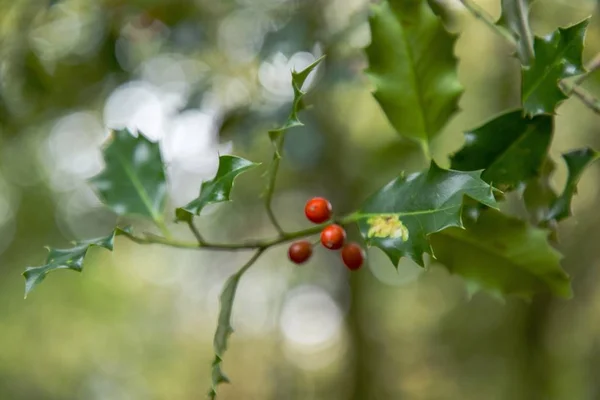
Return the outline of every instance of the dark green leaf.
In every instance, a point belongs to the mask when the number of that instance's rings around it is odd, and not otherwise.
[[[162,214],[166,196],[166,183],[164,167],[158,143],[150,142],[141,132],[136,138],[127,130],[112,131],[108,144],[104,149],[105,168],[101,173],[90,180],[102,199],[114,212],[120,215],[131,215],[135,214],[152,218],[158,225],[162,225],[163,218]]]
[[[551,206],[556,199],[557,195],[551,185],[551,177],[556,167],[554,161],[548,157],[544,162],[539,176],[527,182],[523,195],[524,203],[531,217],[532,222],[536,225],[544,226]]]
[[[550,208],[546,219],[559,221],[571,216],[571,202],[572,198],[577,192],[577,185],[582,174],[586,167],[591,163],[600,158],[600,153],[589,148],[585,148],[572,151],[562,155],[568,167],[568,177],[562,194],[554,200]]]
[[[269,131],[269,136],[276,150],[276,157],[280,157],[278,145],[279,140],[288,129],[299,126],[303,126],[303,123],[298,119],[298,114],[304,107],[303,98],[306,93],[301,90],[304,83],[309,75],[318,65],[324,58],[326,56],[322,56],[300,72],[292,71],[292,84],[294,95],[291,111],[286,122],[279,128]]]
[[[477,170],[484,169],[482,176],[484,180],[498,186],[505,185],[509,187],[514,187],[539,175],[542,164],[544,162],[553,133],[553,117],[546,115],[541,115],[530,119],[522,116],[522,109],[505,113],[487,122],[481,126],[465,133],[465,146],[451,158],[451,168],[458,170]]]
[[[407,256],[423,266],[423,253],[431,253],[428,235],[448,227],[462,227],[461,214],[465,195],[492,208],[497,206],[492,191],[492,187],[480,179],[481,171],[465,172],[441,169],[433,162],[428,170],[406,177],[402,175],[388,184],[368,199],[357,215],[361,232],[369,246],[376,246],[382,249],[396,266],[402,256]]]
[[[567,28],[561,28],[542,38],[536,37],[534,41],[535,58],[530,66],[522,68],[522,102],[525,113],[532,116],[547,113],[553,113],[557,105],[567,97],[559,87],[559,81],[565,78],[581,74],[585,72],[582,62],[583,43],[586,30],[589,22],[589,18]]]
[[[25,278],[25,297],[38,285],[43,281],[48,274],[54,271],[62,269],[68,269],[80,272],[82,271],[85,257],[90,247],[95,246],[101,247],[113,251],[114,237],[130,230],[127,228],[123,229],[117,228],[109,236],[94,239],[76,242],[72,248],[62,249],[48,248],[49,252],[45,265],[37,267],[28,267],[22,274]]]
[[[176,209],[176,219],[179,221],[189,221],[195,215],[199,215],[204,207],[209,204],[230,201],[230,196],[234,183],[235,178],[242,173],[248,170],[256,167],[261,164],[254,163],[242,158],[229,155],[219,157],[219,166],[216,176],[211,180],[202,183],[199,197],[193,200],[184,207]]]
[[[569,276],[560,267],[561,254],[548,243],[548,231],[533,227],[526,222],[503,214],[495,210],[489,209],[482,212],[476,222],[466,221],[466,229],[449,228],[430,236],[435,258],[447,267],[451,272],[484,289],[505,294],[513,294],[528,298],[538,292],[549,292],[558,296],[568,298],[572,296]]]
[[[545,164],[542,173],[539,178],[528,182],[523,196],[526,207],[531,216],[533,222],[538,225],[555,229],[556,223],[570,216],[571,214],[571,202],[572,198],[577,192],[577,185],[581,176],[585,169],[589,165],[600,157],[600,153],[590,148],[579,149],[563,154],[564,159],[568,169],[568,177],[564,188],[560,196],[556,194],[550,184],[551,178],[555,168],[555,164],[552,160],[548,159]]]
[[[453,53],[453,49],[456,37],[446,32],[439,17],[435,15],[425,0],[389,0],[372,6],[372,14],[369,20],[372,38],[371,43],[365,50],[370,67],[365,71],[375,88],[374,95],[392,125],[400,135],[417,140],[428,154],[430,140],[439,132],[458,108],[458,100],[463,90],[457,78],[457,61]]]

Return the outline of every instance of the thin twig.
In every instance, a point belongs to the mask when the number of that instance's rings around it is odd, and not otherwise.
[[[298,114],[303,108],[301,102],[302,98],[306,93],[301,90],[305,81],[310,74],[325,57],[324,55],[317,59],[302,71],[292,71],[292,84],[294,96],[290,113],[287,120],[284,125],[277,129],[269,131],[269,136],[274,146],[274,152],[272,161],[268,171],[268,180],[265,197],[265,205],[266,211],[271,222],[278,232],[281,239],[287,235],[279,223],[272,209],[272,201],[275,188],[276,180],[281,160],[285,138],[285,131],[291,128],[304,125],[298,119]]]
[[[527,12],[527,5],[525,0],[507,0],[508,6],[512,7],[518,15],[518,19],[514,25],[518,30],[520,40],[518,43],[511,34],[501,27],[496,24],[491,16],[470,0],[460,0],[467,10],[475,17],[483,21],[491,29],[502,36],[511,44],[519,46],[521,50],[519,53],[523,65],[528,65],[534,57],[533,36],[529,26],[529,22]],[[586,106],[596,113],[600,114],[600,101],[584,89],[578,86],[582,83],[594,72],[600,69],[600,52],[585,66],[586,72],[577,77],[574,81],[570,83],[566,80],[559,81],[559,84],[564,93],[569,96],[573,95],[580,99]]]
[[[584,89],[576,85],[568,86],[563,80],[560,83],[561,88],[566,94],[570,94],[574,95],[578,98],[589,108],[596,113],[600,114],[600,101],[591,94]]]
[[[514,34],[496,23],[491,15],[486,12],[474,2],[470,0],[460,0],[467,10],[476,18],[484,22],[488,27],[501,36],[510,44],[518,48],[518,52],[522,65],[529,65],[534,56],[533,41],[533,36],[530,29],[525,0],[506,0],[506,7],[510,7],[517,15],[517,17],[510,17],[511,21],[509,21],[520,38],[518,41]],[[511,13],[507,15],[515,15]]]
[[[165,237],[169,239],[173,236],[172,235],[162,216],[160,215],[153,215],[153,220],[154,218],[155,223]]]
[[[196,238],[198,242],[198,244],[203,245],[206,243],[206,242],[199,231],[197,227],[194,223],[190,218],[187,222],[188,227]]]
[[[283,151],[284,139],[285,135],[281,135],[277,140],[276,147],[272,162],[269,169],[269,180],[267,186],[265,197],[265,206],[269,219],[281,237],[285,236],[285,233],[278,221],[272,209],[272,200],[275,188],[276,180],[281,158],[281,152]]]
[[[587,63],[585,67],[586,71],[585,73],[581,75],[574,81],[574,85],[579,85],[583,83],[592,73],[600,69],[600,53],[598,53],[591,61]]]
[[[466,9],[475,17],[485,23],[488,27],[501,36],[511,44],[517,47],[517,42],[515,38],[509,31],[495,23],[491,15],[490,15],[475,3],[470,0],[460,0]]]
[[[306,229],[284,234],[270,239],[248,241],[237,243],[226,243],[196,242],[184,241],[168,238],[150,233],[144,233],[140,236],[134,234],[130,232],[120,233],[135,243],[144,245],[157,244],[177,248],[204,250],[229,251],[247,250],[273,247],[274,246],[296,239],[318,234],[325,227],[332,222],[327,223],[321,224]],[[341,218],[336,218],[334,222],[341,225],[346,225],[365,217],[361,214],[352,214]]]
[[[520,39],[519,44],[523,49],[523,59],[522,61],[523,65],[529,65],[534,58],[535,58],[533,42],[533,35],[530,27],[528,15],[528,7],[525,0],[509,0],[513,2],[516,11],[518,15],[517,28]]]
[[[260,247],[262,243],[255,242],[233,243],[205,243],[201,244],[195,241],[191,242],[171,239],[145,232],[141,237],[128,232],[122,232],[121,234],[137,244],[148,245],[157,244],[175,248],[190,249],[220,250],[229,251],[255,249]]]
[[[566,80],[560,81],[560,86],[564,93],[569,96],[574,95],[584,103],[589,108],[596,113],[600,114],[600,101],[589,92],[579,86],[581,84],[594,72],[600,69],[600,52],[585,66],[586,72],[579,76],[571,83]]]

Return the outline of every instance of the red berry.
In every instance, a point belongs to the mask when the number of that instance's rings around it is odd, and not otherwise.
[[[341,253],[342,259],[347,268],[353,271],[359,269],[362,265],[364,261],[365,257],[365,253],[363,249],[359,245],[355,243],[349,243],[343,247]]]
[[[297,264],[301,264],[305,262],[309,259],[312,254],[312,244],[307,241],[298,241],[291,244],[288,251],[288,256],[291,261]]]
[[[324,198],[320,197],[316,197],[311,199],[306,203],[305,208],[305,215],[311,222],[316,223],[322,223],[328,220],[331,216],[332,207],[330,202]]]
[[[321,242],[325,248],[334,250],[339,249],[342,247],[346,238],[346,233],[344,229],[340,226],[336,224],[332,224],[324,228],[321,234]]]

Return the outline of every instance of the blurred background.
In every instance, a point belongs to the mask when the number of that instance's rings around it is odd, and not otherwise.
[[[139,129],[161,145],[170,181],[169,211],[197,196],[201,181],[216,174],[218,155],[231,153],[267,164],[273,151],[265,131],[284,121],[291,101],[290,69],[301,69],[324,53],[327,57],[310,80],[312,108],[301,115],[306,126],[289,131],[274,206],[287,230],[306,228],[302,207],[309,196],[328,196],[339,213],[350,211],[402,170],[417,171],[428,165],[415,145],[396,136],[380,110],[361,71],[367,66],[361,49],[369,43],[368,0],[0,0],[0,399],[199,399],[209,389],[212,341],[218,310],[218,295],[226,279],[250,256],[246,253],[215,253],[137,246],[119,237],[113,254],[97,247],[89,252],[84,273],[57,272],[23,301],[23,268],[41,265],[47,253],[42,246],[65,247],[72,240],[106,235],[114,227],[117,217],[103,207],[85,181],[103,168],[100,147],[109,127]],[[600,334],[600,248],[598,244],[600,164],[587,169],[574,202],[575,217],[560,226],[565,269],[572,275],[575,297],[570,301],[538,298],[530,305],[512,298],[504,303],[482,292],[470,298],[464,282],[436,264],[426,271],[404,260],[396,271],[379,250],[369,250],[369,267],[349,276],[336,254],[318,250],[310,263],[297,268],[286,260],[286,246],[271,250],[242,278],[232,320],[235,330],[223,365],[233,384],[220,387],[220,399],[491,399],[600,399]],[[449,27],[461,34],[456,46],[460,78],[466,89],[460,102],[461,110],[434,144],[434,156],[441,165],[463,144],[462,132],[519,103],[519,64],[504,41],[468,14],[458,1],[437,1],[446,7]],[[208,209],[198,222],[207,238],[224,240],[273,235],[259,198],[265,181],[256,170],[238,179],[233,202]],[[567,175],[559,153],[587,144],[600,149],[600,117],[572,98],[559,107],[552,153],[559,165],[552,184],[559,190]],[[532,27],[539,36],[593,14],[586,42],[585,61],[600,51],[600,11],[593,0],[537,0],[532,7]],[[500,1],[476,1],[493,15],[499,17]],[[599,73],[584,83],[586,88],[600,96]],[[192,239],[184,226],[172,226],[179,237]],[[151,229],[145,221],[129,220],[141,229]]]

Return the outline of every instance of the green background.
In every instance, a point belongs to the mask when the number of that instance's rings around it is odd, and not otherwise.
[[[100,170],[104,125],[133,115],[115,116],[115,109],[133,107],[114,91],[133,80],[144,101],[161,106],[162,123],[151,112],[135,118],[139,126],[162,138],[171,177],[169,211],[195,197],[202,181],[215,173],[217,152],[232,153],[266,165],[273,149],[266,132],[286,120],[290,60],[327,53],[307,102],[313,106],[300,115],[305,126],[289,130],[273,204],[286,230],[307,228],[302,209],[308,197],[327,196],[339,214],[354,210],[374,191],[403,171],[415,172],[429,165],[417,145],[397,137],[370,93],[362,48],[369,43],[367,0],[120,1],[116,0],[0,1],[0,399],[200,399],[208,389],[219,292],[226,278],[245,262],[249,254],[188,251],[136,245],[119,236],[113,253],[97,248],[91,250],[82,275],[66,270],[54,273],[24,301],[22,269],[41,265],[46,255],[43,246],[66,247],[69,241],[107,235],[117,218],[98,201],[84,180]],[[600,170],[597,164],[586,170],[573,203],[575,217],[560,225],[564,268],[573,278],[574,299],[565,300],[537,297],[531,305],[510,297],[505,304],[482,292],[470,299],[465,282],[435,264],[425,272],[411,262],[402,260],[397,273],[380,250],[370,250],[368,268],[348,275],[336,254],[319,249],[308,264],[296,268],[285,259],[286,246],[270,250],[241,280],[233,321],[235,330],[223,367],[234,384],[220,387],[221,399],[592,399],[600,397],[600,292],[597,287],[600,253],[597,235]],[[431,145],[436,162],[448,166],[448,155],[463,144],[462,132],[478,126],[504,110],[519,107],[520,67],[507,44],[462,9],[458,1],[445,1],[455,16],[449,23],[461,33],[455,51],[460,60],[458,76],[465,89],[458,114]],[[231,203],[206,208],[198,222],[207,238],[224,240],[273,235],[259,197],[265,182],[258,170],[238,178]],[[559,164],[553,182],[558,191],[567,177],[560,153],[587,145],[600,149],[600,118],[573,98],[558,107],[552,154]],[[539,0],[532,7],[532,28],[539,36],[593,14],[585,43],[584,61],[600,51],[600,14],[594,0]],[[210,116],[219,134],[180,121],[197,118],[199,112]],[[594,75],[583,86],[600,96],[600,75]],[[478,1],[479,5],[499,17],[499,1]],[[193,238],[181,223],[172,227],[179,236]],[[509,197],[510,212],[519,215],[518,203]],[[129,220],[141,229],[153,229],[142,220]]]

